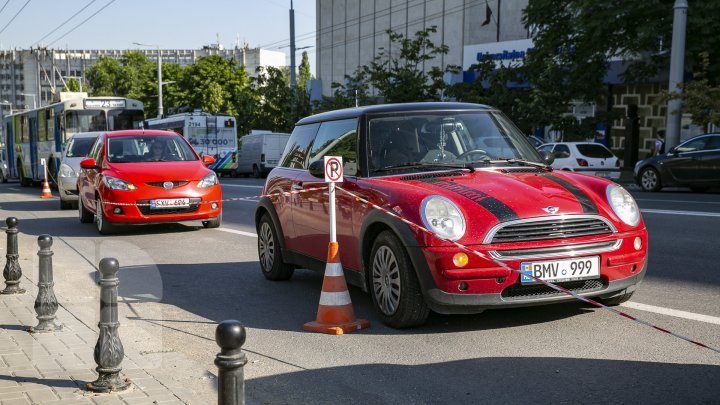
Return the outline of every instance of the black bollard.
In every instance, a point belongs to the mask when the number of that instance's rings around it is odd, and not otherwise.
[[[94,359],[97,365],[98,379],[86,385],[86,390],[103,393],[121,391],[128,388],[128,382],[120,377],[121,363],[124,356],[124,350],[118,332],[119,323],[118,318],[117,300],[119,280],[116,275],[119,269],[119,262],[114,258],[103,258],[98,265],[102,276],[100,283],[101,288],[100,303],[100,320],[98,325],[100,332],[94,351]]]
[[[44,234],[38,237],[38,244],[40,248],[38,252],[39,260],[39,269],[38,294],[34,306],[37,316],[39,322],[37,326],[30,328],[30,332],[34,333],[41,332],[54,332],[62,329],[62,326],[55,323],[56,313],[58,307],[58,303],[53,289],[54,283],[53,276],[52,259],[53,253],[51,249],[53,242],[52,236]]]
[[[10,217],[5,220],[8,228],[6,231],[7,237],[7,245],[6,264],[3,273],[5,280],[6,287],[0,294],[21,294],[26,291],[20,287],[20,279],[22,276],[22,271],[20,267],[19,262],[17,235],[18,231],[17,228],[18,220],[14,217]]]
[[[228,405],[245,404],[244,383],[244,377],[243,368],[247,361],[245,354],[241,352],[241,347],[244,343],[246,338],[246,330],[238,320],[225,320],[218,325],[216,329],[216,341],[222,351],[216,355],[215,364],[218,368],[218,405]]]

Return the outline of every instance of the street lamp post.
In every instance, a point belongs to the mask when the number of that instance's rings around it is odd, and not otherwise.
[[[30,93],[19,93],[20,95],[25,96],[29,96],[33,98],[33,109],[37,108],[36,101],[36,94]]]
[[[158,56],[157,54],[158,62],[158,71],[157,75],[158,87],[158,118],[163,118],[163,103],[162,88],[163,84],[162,79],[162,61],[161,50],[159,45],[149,44],[144,44],[136,42],[133,42],[134,45],[149,47],[157,47]]]

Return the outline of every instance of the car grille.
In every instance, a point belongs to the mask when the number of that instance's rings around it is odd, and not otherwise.
[[[460,170],[455,170],[451,171],[433,172],[417,174],[401,176],[400,179],[404,181],[411,180],[418,180],[430,178],[434,178],[456,176],[460,176],[464,175],[464,172]]]
[[[611,224],[601,217],[581,215],[582,216],[560,216],[544,218],[537,218],[515,221],[499,225],[492,229],[485,238],[484,243],[495,243],[518,242],[553,239],[562,239],[611,233],[615,231]]]
[[[173,185],[173,189],[174,188],[180,187],[186,185],[190,181],[186,181],[182,180],[183,181],[172,181]],[[145,184],[156,187],[164,188],[164,183],[166,182],[148,182]]]
[[[191,198],[190,201],[189,207],[183,208],[159,209],[151,209],[149,205],[151,200],[140,200],[136,201],[139,211],[144,215],[170,215],[177,214],[192,213],[197,211],[200,205],[201,199],[199,198]]]
[[[526,285],[518,284],[513,284],[502,291],[501,296],[506,299],[533,298],[542,298],[555,296],[568,295],[541,284]],[[584,293],[604,289],[607,285],[600,279],[594,279],[590,280],[584,280],[553,283],[575,293]]]

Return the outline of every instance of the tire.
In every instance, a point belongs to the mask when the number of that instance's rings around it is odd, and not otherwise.
[[[258,240],[258,254],[261,270],[266,279],[274,281],[281,281],[290,279],[294,272],[294,268],[291,264],[284,263],[277,232],[268,214],[263,214],[257,226]]]
[[[373,245],[368,263],[368,280],[373,303],[383,322],[387,325],[394,328],[405,328],[417,326],[424,324],[430,311],[424,299],[418,280],[406,251],[399,239],[390,231],[383,231],[376,239]]]
[[[97,228],[99,233],[103,235],[108,235],[114,232],[115,228],[113,224],[104,217],[104,213],[102,207],[102,199],[98,196],[96,200],[96,209],[95,220]]]
[[[0,170],[0,181],[2,181],[2,183],[7,183],[8,181],[8,179],[7,178],[2,170]]]
[[[254,178],[261,178],[261,173],[257,165],[253,165],[253,170],[252,174]]]
[[[93,221],[94,217],[92,213],[85,208],[83,203],[81,199],[79,199],[78,202],[78,211],[79,221],[82,223],[90,223]]]
[[[634,291],[632,291],[621,295],[606,299],[599,299],[597,300],[607,306],[616,306],[621,304],[629,300],[630,300],[634,293]]]
[[[639,173],[639,184],[641,188],[645,191],[656,192],[662,188],[660,176],[657,170],[652,167],[647,167],[642,169]]]
[[[67,201],[63,201],[61,198],[60,203],[60,207],[62,210],[66,210],[74,208],[72,202]]]
[[[221,227],[220,226],[222,222],[222,211],[218,217],[207,220],[202,221],[204,228],[208,228],[208,229]]]

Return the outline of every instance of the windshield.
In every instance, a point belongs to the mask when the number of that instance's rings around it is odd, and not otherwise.
[[[143,111],[139,110],[124,110],[120,109],[118,110],[110,110],[107,112],[108,118],[109,130],[113,130],[136,129],[141,128],[141,125],[144,119]]]
[[[140,135],[142,136],[132,136],[110,137],[108,140],[108,151],[107,156],[110,163],[154,162],[187,161],[198,160],[198,158],[182,137],[177,136]]]
[[[481,166],[501,160],[523,160],[542,164],[541,157],[527,140],[525,135],[501,113],[490,111],[472,111],[468,112],[432,112],[371,118],[369,122],[368,143],[370,172],[381,172],[397,166],[397,170],[410,171],[436,170],[445,166],[456,165],[461,168],[466,165]]]
[[[86,157],[88,153],[96,138],[88,138],[84,137],[82,138],[72,138],[69,142],[66,152],[66,157]]]
[[[67,111],[66,120],[66,131],[70,133],[103,131],[107,129],[105,112],[101,110],[73,110],[71,111]]]

